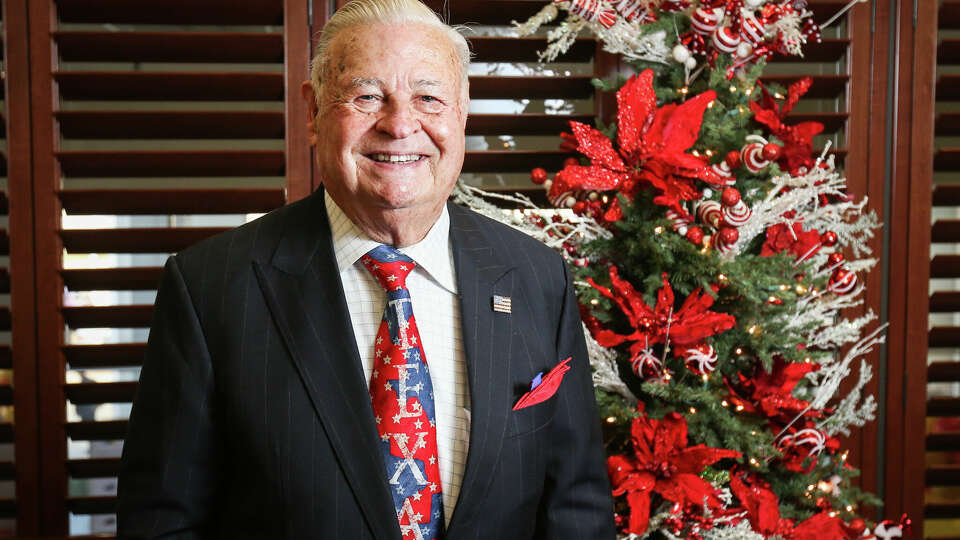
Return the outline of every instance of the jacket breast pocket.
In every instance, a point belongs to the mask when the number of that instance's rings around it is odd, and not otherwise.
[[[506,438],[517,437],[534,433],[548,428],[552,422],[554,418],[556,407],[556,395],[545,401],[537,404],[516,410],[509,410],[506,432]]]

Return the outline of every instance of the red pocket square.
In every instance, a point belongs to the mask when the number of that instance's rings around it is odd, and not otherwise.
[[[562,381],[564,374],[572,368],[568,365],[572,357],[569,357],[559,363],[545,375],[541,379],[540,383],[522,396],[513,408],[514,411],[541,403],[554,395],[559,386]]]

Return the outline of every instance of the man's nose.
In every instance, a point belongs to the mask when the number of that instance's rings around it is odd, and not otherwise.
[[[391,100],[382,111],[382,115],[377,124],[378,129],[394,138],[400,139],[406,138],[420,130],[420,123],[414,110],[411,105],[399,102],[399,100]]]

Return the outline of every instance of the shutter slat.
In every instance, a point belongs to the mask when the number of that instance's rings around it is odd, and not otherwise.
[[[928,343],[930,347],[956,347],[960,346],[960,327],[934,327],[929,330],[928,337]]]
[[[945,112],[936,115],[935,124],[935,135],[940,136],[955,136],[960,135],[960,113],[951,113]]]
[[[947,0],[941,4],[938,14],[938,26],[942,29],[960,29],[960,2]]]
[[[283,3],[272,0],[206,0],[199,2],[192,0],[138,0],[134,3],[127,0],[55,0],[60,22],[72,23],[94,23],[107,22],[115,24],[125,23],[134,24],[191,24],[244,25],[283,24]]]
[[[960,277],[960,256],[954,255],[936,255],[931,261],[930,278],[943,278]]]
[[[0,213],[5,214],[9,214],[9,200],[5,192],[0,191]],[[2,119],[0,119],[0,122],[2,122]]]
[[[66,100],[114,100],[118,101],[141,100],[210,100],[221,101],[258,100],[281,101],[283,97],[283,73],[259,73],[237,72],[213,73],[207,72],[185,73],[157,72],[58,72],[53,74],[59,88],[61,97]]]
[[[121,463],[119,458],[90,458],[88,459],[71,459],[66,462],[67,469],[71,477],[76,478],[87,478],[116,477],[120,470]]]
[[[75,404],[80,405],[110,403],[127,403],[132,402],[137,388],[137,382],[111,382],[107,383],[76,383],[64,385],[64,391],[68,400]]]
[[[955,432],[935,433],[927,434],[926,439],[926,449],[929,451],[956,451],[960,446],[960,431]]]
[[[9,344],[0,344],[0,369],[12,369],[12,356],[11,349]]]
[[[4,229],[0,228],[0,255],[9,255],[9,237],[7,231]]]
[[[15,500],[8,498],[0,498],[0,517],[9,518],[11,519],[16,517],[16,504]]]
[[[814,63],[839,62],[846,52],[850,44],[850,39],[825,38],[819,43],[809,42],[803,48],[803,56],[785,55],[776,55],[772,61],[776,63]]]
[[[14,443],[14,428],[13,424],[9,423],[0,423],[0,443]]]
[[[0,405],[13,405],[13,393],[14,391],[12,387],[8,385],[0,385]]]
[[[928,365],[927,376],[928,382],[960,382],[960,362],[944,361],[933,362]]]
[[[524,114],[472,114],[468,116],[466,130],[467,135],[548,135],[555,136],[562,131],[570,131],[570,121],[575,121],[586,124],[593,125],[595,117],[591,115],[559,115],[540,113],[526,113]]]
[[[939,417],[948,416],[960,416],[960,398],[952,397],[938,397],[936,398],[930,398],[927,403],[927,416]]]
[[[9,272],[7,268],[0,268],[0,294],[10,294],[10,277]]]
[[[12,323],[10,309],[4,306],[0,306],[0,331],[7,331],[11,329],[11,325]]]
[[[86,139],[132,139],[177,138],[200,139],[214,138],[221,139],[240,139],[245,138],[268,139],[284,138],[284,120],[282,111],[174,111],[152,112],[118,111],[58,111],[55,115],[59,123],[63,137]]]
[[[117,367],[135,367],[141,365],[146,351],[146,343],[124,343],[120,344],[74,345],[67,345],[62,348],[65,358],[71,369],[83,369]]]
[[[933,206],[960,206],[960,184],[955,185],[939,185],[935,186],[932,198],[933,202]],[[960,121],[960,117],[958,117],[958,121]]]
[[[71,328],[111,327],[120,328],[142,328],[149,327],[152,320],[153,305],[122,305],[120,306],[85,306],[81,307],[73,306],[62,308],[62,314],[67,325]]]
[[[71,215],[92,214],[232,214],[266,212],[284,204],[284,191],[278,188],[238,189],[121,190],[76,190],[62,191],[59,195],[64,210]]]
[[[953,75],[945,74],[938,77],[936,84],[936,97],[937,101],[953,101],[960,100],[960,75]]]
[[[52,33],[62,61],[122,62],[212,62],[283,63],[283,35],[279,33],[246,32],[82,32],[59,31]]]
[[[470,151],[466,152],[463,168],[463,172],[467,173],[486,172],[529,172],[532,168],[540,167],[550,170],[560,170],[565,159],[574,155],[570,153],[557,150],[503,151],[489,150],[487,151]]]
[[[228,230],[228,227],[204,227],[184,228],[154,228],[65,230],[60,232],[64,247],[71,253],[170,253],[178,251],[215,234]]]
[[[538,53],[546,49],[548,45],[546,38],[540,37],[523,37],[476,36],[468,38],[473,54],[472,62],[538,62]],[[588,62],[593,58],[597,44],[594,38],[582,38],[575,41],[564,55],[559,60],[566,62]]]
[[[960,292],[954,292],[941,292],[935,293],[930,296],[929,311],[938,313],[951,312],[960,312]],[[934,275],[931,270],[931,277],[946,277],[944,276]]]
[[[960,171],[960,147],[949,147],[945,148],[941,148],[934,154],[934,170],[939,172],[944,171]]]
[[[55,154],[59,161],[64,175],[68,177],[161,177],[184,176],[284,176],[284,154],[282,150],[221,150],[169,151],[157,150],[153,151],[81,151],[59,152]]]
[[[117,512],[117,498],[113,496],[89,496],[85,497],[69,497],[67,500],[67,506],[70,511],[75,514],[113,514]],[[70,536],[71,540],[77,540],[78,537]],[[104,538],[102,537],[92,537],[91,540],[94,538]]]
[[[544,7],[544,2],[537,0],[494,0],[482,2],[452,2],[448,0],[426,0],[423,2],[436,12],[446,16],[450,24],[460,24],[467,23],[485,25],[503,25],[511,19],[519,21],[523,21],[534,15]]]
[[[521,97],[528,99],[561,98],[570,99],[574,98],[585,99],[593,96],[595,89],[591,82],[593,75],[573,75],[560,78],[544,76],[538,77],[506,76],[469,76],[471,99],[517,99]]]
[[[928,519],[947,519],[960,518],[960,503],[926,503],[924,506],[924,517]]]
[[[960,220],[937,220],[933,225],[931,231],[931,241],[935,243],[945,243],[960,242]]]
[[[67,288],[72,291],[93,290],[150,290],[155,289],[159,286],[163,269],[159,267],[125,267],[117,268],[77,269],[62,270],[61,275]]]
[[[953,38],[941,39],[937,49],[937,62],[940,64],[956,64],[960,63],[960,39]]]
[[[839,97],[845,92],[849,76],[845,75],[811,75],[813,83],[809,90],[804,96],[806,99],[820,99],[827,98],[834,99]],[[769,76],[761,77],[762,83],[767,84],[774,83],[786,87],[809,76],[806,75],[796,75],[794,76]]]
[[[15,470],[15,465],[11,462],[0,462],[0,481],[12,481],[16,479]]]
[[[788,125],[793,125],[802,122],[812,121],[824,124],[824,134],[836,133],[845,127],[849,114],[845,112],[819,112],[817,113],[790,113],[785,120]]]
[[[103,441],[120,440],[125,437],[127,429],[128,421],[124,420],[117,420],[115,421],[98,421],[76,422],[68,422],[65,427],[68,437],[73,440]]]
[[[926,468],[925,475],[925,484],[928,486],[955,486],[960,485],[960,465],[940,464],[942,465],[931,465]]]

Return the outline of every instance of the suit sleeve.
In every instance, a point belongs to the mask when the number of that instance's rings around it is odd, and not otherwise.
[[[565,376],[556,396],[559,399],[553,424],[553,440],[547,472],[547,483],[539,512],[537,538],[569,540],[595,540],[615,538],[612,495],[606,471],[599,417],[596,406],[590,367],[577,300],[569,270],[565,263],[561,262],[565,284],[564,298],[556,336],[559,361],[571,355],[571,368]]]
[[[138,391],[133,405],[123,451],[118,490],[118,539],[135,540],[161,538],[200,539],[209,537],[205,528],[211,514],[216,480],[215,456],[217,444],[212,400],[214,383],[211,361],[199,320],[176,258],[172,256],[167,262],[158,294]]]

